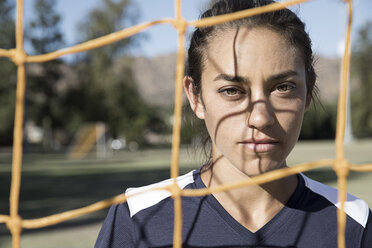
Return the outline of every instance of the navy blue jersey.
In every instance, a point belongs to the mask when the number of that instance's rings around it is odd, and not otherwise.
[[[337,201],[337,190],[308,178],[300,173],[298,186],[284,208],[272,219],[260,229],[253,233],[236,221],[219,203],[212,195],[201,197],[182,197],[183,222],[182,233],[183,247],[293,247],[326,248],[337,247],[337,209],[339,205]],[[173,237],[174,207],[169,192],[156,190],[134,195],[128,199],[127,203],[112,206],[99,234],[95,247],[99,248],[146,247],[172,247]],[[363,247],[372,248],[372,221],[371,212],[365,202],[349,194],[345,206],[345,211],[347,215],[346,228],[346,247],[350,248]],[[177,181],[181,188],[196,189],[206,187],[201,179],[199,169],[179,177]],[[147,189],[166,185],[172,183],[171,179],[159,183],[139,188],[128,189],[125,194],[130,195]]]

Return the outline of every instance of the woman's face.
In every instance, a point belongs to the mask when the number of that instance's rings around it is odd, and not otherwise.
[[[249,176],[257,175],[286,165],[285,160],[297,141],[302,123],[304,112],[311,101],[306,92],[305,69],[302,56],[283,36],[278,33],[265,28],[248,29],[242,28],[228,31],[220,32],[210,41],[205,54],[204,66],[202,73],[202,92],[200,96],[194,96],[194,101],[189,97],[194,111],[199,118],[204,119],[208,131],[212,141],[213,159],[216,163],[223,163],[224,168],[228,166],[233,166]]]

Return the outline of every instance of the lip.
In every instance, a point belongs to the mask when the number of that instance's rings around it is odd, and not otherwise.
[[[271,151],[275,149],[279,144],[280,143],[276,140],[270,139],[250,139],[239,142],[237,143],[244,148],[244,149],[254,153],[266,153]]]

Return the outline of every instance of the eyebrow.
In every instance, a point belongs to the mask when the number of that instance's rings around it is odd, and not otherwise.
[[[292,70],[288,70],[288,71],[281,72],[281,73],[270,76],[267,81],[277,81],[288,78],[289,77],[293,76],[297,76],[299,75],[296,71]]]
[[[249,82],[249,80],[248,78],[236,75],[232,75],[221,73],[213,80],[215,81],[222,80],[231,82],[240,83],[244,83]]]
[[[223,73],[222,73],[215,77],[214,81],[222,80],[237,83],[245,83],[250,82],[249,78],[237,75],[231,75]],[[292,70],[288,70],[271,76],[265,81],[278,81],[293,76],[297,76],[299,75],[296,71]]]

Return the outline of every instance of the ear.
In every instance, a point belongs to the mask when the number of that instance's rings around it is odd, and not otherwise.
[[[196,115],[199,119],[204,119],[205,115],[205,109],[200,97],[200,94],[195,94],[194,89],[193,79],[191,77],[187,76],[185,76],[183,80],[183,86],[189,102],[191,108]]]

